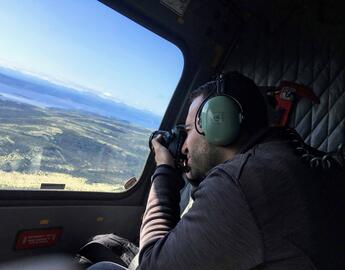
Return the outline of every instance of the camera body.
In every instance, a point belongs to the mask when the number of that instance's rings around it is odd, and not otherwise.
[[[184,125],[176,125],[171,131],[167,131],[159,130],[153,132],[150,137],[149,142],[150,149],[152,149],[152,139],[158,136],[158,135],[162,135],[161,141],[160,142],[163,146],[167,148],[174,159],[176,168],[181,169],[183,170],[185,162],[187,159],[186,154],[185,156],[182,152],[182,147],[187,136],[187,134],[185,130]]]

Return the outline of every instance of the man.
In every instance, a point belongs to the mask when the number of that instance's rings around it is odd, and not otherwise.
[[[219,80],[210,82],[202,86],[192,93],[190,106],[186,122],[187,137],[182,148],[183,153],[187,155],[189,171],[186,175],[196,187],[192,194],[194,202],[190,210],[180,220],[179,203],[179,191],[183,185],[180,175],[168,150],[159,143],[160,137],[152,140],[157,167],[152,179],[152,184],[142,225],[140,237],[139,270],[181,270],[198,269],[202,270],[245,269],[335,269],[342,267],[339,263],[344,257],[341,246],[334,244],[334,239],[325,233],[333,234],[323,222],[328,213],[320,190],[323,185],[323,174],[302,163],[291,140],[296,141],[296,135],[284,129],[268,128],[265,103],[256,85],[249,79],[235,72],[227,73],[222,81],[223,88],[220,92]],[[234,127],[217,125],[226,120],[229,106],[235,115],[230,122]],[[219,139],[217,133],[223,133],[224,129],[226,134]],[[219,109],[224,102],[229,105]]]

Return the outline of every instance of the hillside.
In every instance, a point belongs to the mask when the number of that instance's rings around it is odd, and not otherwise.
[[[44,108],[12,101],[0,99],[0,171],[8,173],[15,173],[29,175],[49,175],[63,177],[63,175],[80,179],[88,184],[103,183],[113,185],[118,185],[133,176],[139,176],[149,152],[147,141],[151,131],[147,129],[137,127],[125,122],[86,112],[52,108]]]

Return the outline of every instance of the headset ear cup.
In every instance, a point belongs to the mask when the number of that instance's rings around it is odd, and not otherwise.
[[[241,118],[242,112],[238,103],[234,99],[229,96],[222,95],[210,98],[204,105],[201,110],[199,119],[202,125],[202,129],[208,142],[215,145],[227,145],[233,143],[238,137],[240,132]]]

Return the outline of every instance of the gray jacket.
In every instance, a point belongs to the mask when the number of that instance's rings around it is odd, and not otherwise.
[[[182,180],[174,169],[165,165],[156,168],[141,229],[140,242],[139,270],[188,270],[192,269],[209,270],[245,269],[344,269],[345,255],[344,234],[340,224],[333,219],[339,216],[338,209],[331,210],[333,202],[329,199],[333,197],[329,193],[331,189],[327,183],[330,174],[326,174],[322,171],[313,169],[301,162],[290,142],[279,129],[274,129],[254,138],[235,158],[213,168],[192,194],[194,201],[192,208],[180,220],[179,191],[182,186]]]

